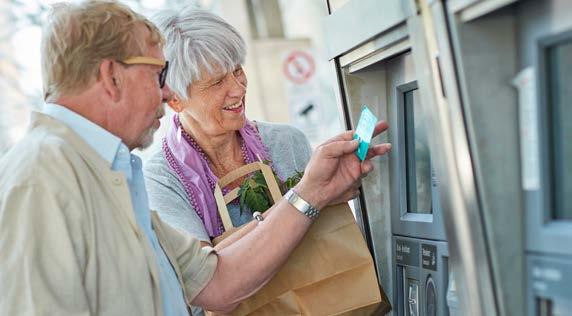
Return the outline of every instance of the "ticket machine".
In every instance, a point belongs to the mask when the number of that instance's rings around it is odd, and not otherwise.
[[[381,141],[391,141],[394,146],[392,152],[378,163],[376,173],[365,180],[356,214],[376,260],[380,283],[393,300],[393,315],[572,315],[572,146],[568,140],[572,134],[572,80],[572,2],[565,0],[399,0],[328,0],[329,15],[324,19],[329,55],[337,72],[340,102],[347,129],[353,129],[362,106],[366,105],[379,116],[390,123],[391,129]]]
[[[427,120],[433,104],[424,102],[423,84],[419,80],[419,72],[427,66],[416,64],[426,50],[416,50],[416,41],[424,41],[423,22],[414,1],[394,1],[361,0],[357,1],[329,1],[330,14],[324,21],[329,53],[338,76],[339,84],[338,96],[347,129],[354,129],[362,109],[365,105],[380,118],[387,121],[391,127],[377,142],[391,142],[393,146],[391,153],[377,162],[376,172],[364,180],[356,214],[374,255],[381,285],[392,301],[394,315],[449,315],[447,296],[450,282],[448,262],[448,244],[444,228],[443,213],[439,197],[440,183],[434,167],[436,149],[429,141]],[[450,300],[455,302],[454,293],[449,293]]]
[[[572,134],[572,108],[570,104],[572,89],[572,2],[566,0],[522,1],[449,1],[442,5],[436,2],[428,5],[433,17],[444,16],[436,27],[437,38],[449,38],[456,81],[462,106],[464,110],[480,202],[480,212],[484,223],[487,248],[491,256],[491,275],[494,285],[498,315],[572,315],[572,178],[572,146],[568,140]]]

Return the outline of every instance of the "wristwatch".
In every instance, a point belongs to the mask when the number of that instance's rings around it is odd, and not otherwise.
[[[306,201],[299,196],[293,189],[290,189],[284,196],[287,201],[299,211],[306,216],[312,220],[315,220],[319,215],[319,210],[318,210]]]

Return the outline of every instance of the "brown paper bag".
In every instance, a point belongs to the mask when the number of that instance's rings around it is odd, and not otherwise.
[[[383,314],[391,309],[384,292],[380,292],[371,255],[347,203],[324,208],[318,217],[285,264],[273,278],[258,292],[242,302],[231,315],[362,315]],[[215,247],[221,243],[239,239],[245,234],[232,226],[226,205],[235,198],[238,188],[223,197],[220,188],[242,176],[256,170],[262,170],[275,202],[281,197],[280,192],[269,167],[258,162],[243,167],[220,179],[215,190],[219,211],[227,232],[214,240]]]

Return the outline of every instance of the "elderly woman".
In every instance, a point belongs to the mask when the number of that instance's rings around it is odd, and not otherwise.
[[[164,221],[192,234],[205,243],[211,243],[211,238],[221,235],[224,231],[213,193],[214,185],[219,178],[244,165],[259,160],[268,160],[276,174],[283,180],[304,169],[311,155],[311,149],[304,134],[291,126],[250,121],[245,117],[247,77],[242,67],[246,53],[245,42],[236,29],[214,14],[204,11],[189,8],[181,11],[161,13],[157,18],[158,25],[166,37],[165,54],[170,66],[167,82],[175,96],[168,104],[176,113],[173,117],[173,124],[163,141],[161,151],[156,153],[146,162],[145,173],[151,208],[157,210]],[[233,225],[238,226],[252,220],[251,212],[240,212],[239,204],[231,204],[228,208]],[[240,185],[239,180],[229,188]]]

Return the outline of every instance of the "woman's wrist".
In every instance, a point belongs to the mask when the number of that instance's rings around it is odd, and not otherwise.
[[[316,188],[309,185],[302,179],[293,189],[300,197],[312,206],[318,210],[320,210],[327,206],[329,202],[323,195],[319,188]]]

